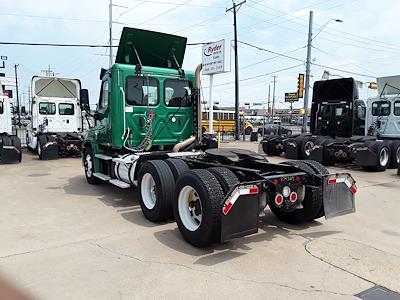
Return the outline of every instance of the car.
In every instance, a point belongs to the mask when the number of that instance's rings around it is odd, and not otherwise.
[[[264,135],[291,135],[292,133],[292,131],[291,130],[284,127],[279,124],[267,124],[262,127],[258,128],[258,132],[261,136],[263,132],[263,127],[264,129]]]

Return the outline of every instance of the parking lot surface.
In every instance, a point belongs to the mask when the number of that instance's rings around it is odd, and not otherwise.
[[[155,225],[145,219],[138,204],[138,194],[134,189],[123,190],[108,184],[93,186],[86,183],[80,158],[68,158],[50,161],[39,161],[35,155],[24,151],[22,164],[0,165],[0,275],[38,299],[220,299],[224,298],[239,299],[352,299],[355,295],[376,285],[400,292],[400,178],[393,169],[380,173],[365,172],[354,167],[332,167],[331,172],[350,172],[357,181],[356,213],[327,220],[321,219],[307,225],[293,226],[280,222],[268,210],[256,234],[204,249],[195,248],[183,241],[174,221]],[[256,150],[257,144],[249,142],[222,144],[222,147],[238,147]],[[271,162],[281,162],[284,158],[271,158]]]

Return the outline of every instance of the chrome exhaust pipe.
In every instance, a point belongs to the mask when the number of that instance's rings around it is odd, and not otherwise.
[[[196,139],[196,137],[194,136],[192,136],[187,139],[177,144],[173,147],[173,152],[179,152],[180,150],[181,149],[193,143]]]
[[[200,75],[202,68],[202,64],[200,64],[196,67],[195,74],[195,89],[197,94],[198,92],[197,101],[198,99],[197,108],[197,119],[198,117],[197,124],[197,140],[200,142],[202,139],[202,120],[201,101],[201,96],[200,98],[201,92],[200,94],[201,82]]]

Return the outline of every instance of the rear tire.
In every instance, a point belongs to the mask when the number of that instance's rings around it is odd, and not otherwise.
[[[380,172],[384,171],[389,167],[391,159],[391,151],[388,144],[382,142],[378,142],[374,141],[371,143],[367,143],[371,150],[375,152],[377,154],[377,158],[376,165],[374,166],[363,166],[364,169],[368,171]]]
[[[46,145],[47,141],[47,140],[46,136],[42,135],[39,135],[37,138],[37,153],[39,157],[39,159],[43,160],[43,156],[42,154],[44,145]]]
[[[284,222],[291,224],[296,224],[309,222],[320,217],[321,217],[321,211],[323,211],[323,197],[322,188],[305,187],[304,199],[302,203],[303,208],[290,211],[285,211],[275,206],[274,202],[270,202],[269,205],[271,210],[278,219]],[[306,163],[302,161],[287,161],[283,163],[285,164],[292,165],[298,167],[304,171],[313,174],[317,174],[311,166]]]
[[[189,168],[185,162],[181,159],[169,158],[164,161],[167,163],[171,170],[173,174],[175,181],[177,181],[179,177],[180,176],[185,172],[189,170]]]
[[[138,176],[139,180],[138,184],[139,192],[139,203],[143,213],[147,219],[153,222],[157,222],[164,221],[172,216],[172,201],[174,194],[175,182],[173,173],[167,163],[161,160],[146,161],[140,168]]]
[[[233,188],[235,185],[240,183],[239,179],[237,177],[232,171],[227,168],[223,167],[213,167],[206,169],[209,171],[216,177],[223,190],[225,196],[229,191],[229,190]]]
[[[221,202],[223,199],[223,190],[216,177],[209,171],[202,169],[195,169],[184,173],[178,180],[175,191],[175,198],[173,204],[173,212],[179,229],[184,239],[191,244],[197,247],[204,247],[220,241],[221,223]]]
[[[391,161],[389,167],[395,169],[395,168],[399,168],[400,164],[400,141],[394,141],[390,144],[391,156]]]

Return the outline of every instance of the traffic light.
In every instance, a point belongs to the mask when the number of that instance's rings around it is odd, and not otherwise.
[[[297,89],[298,98],[303,98],[304,84],[304,74],[300,73],[298,76]]]
[[[378,89],[377,83],[375,82],[370,82],[368,88],[371,89]]]

